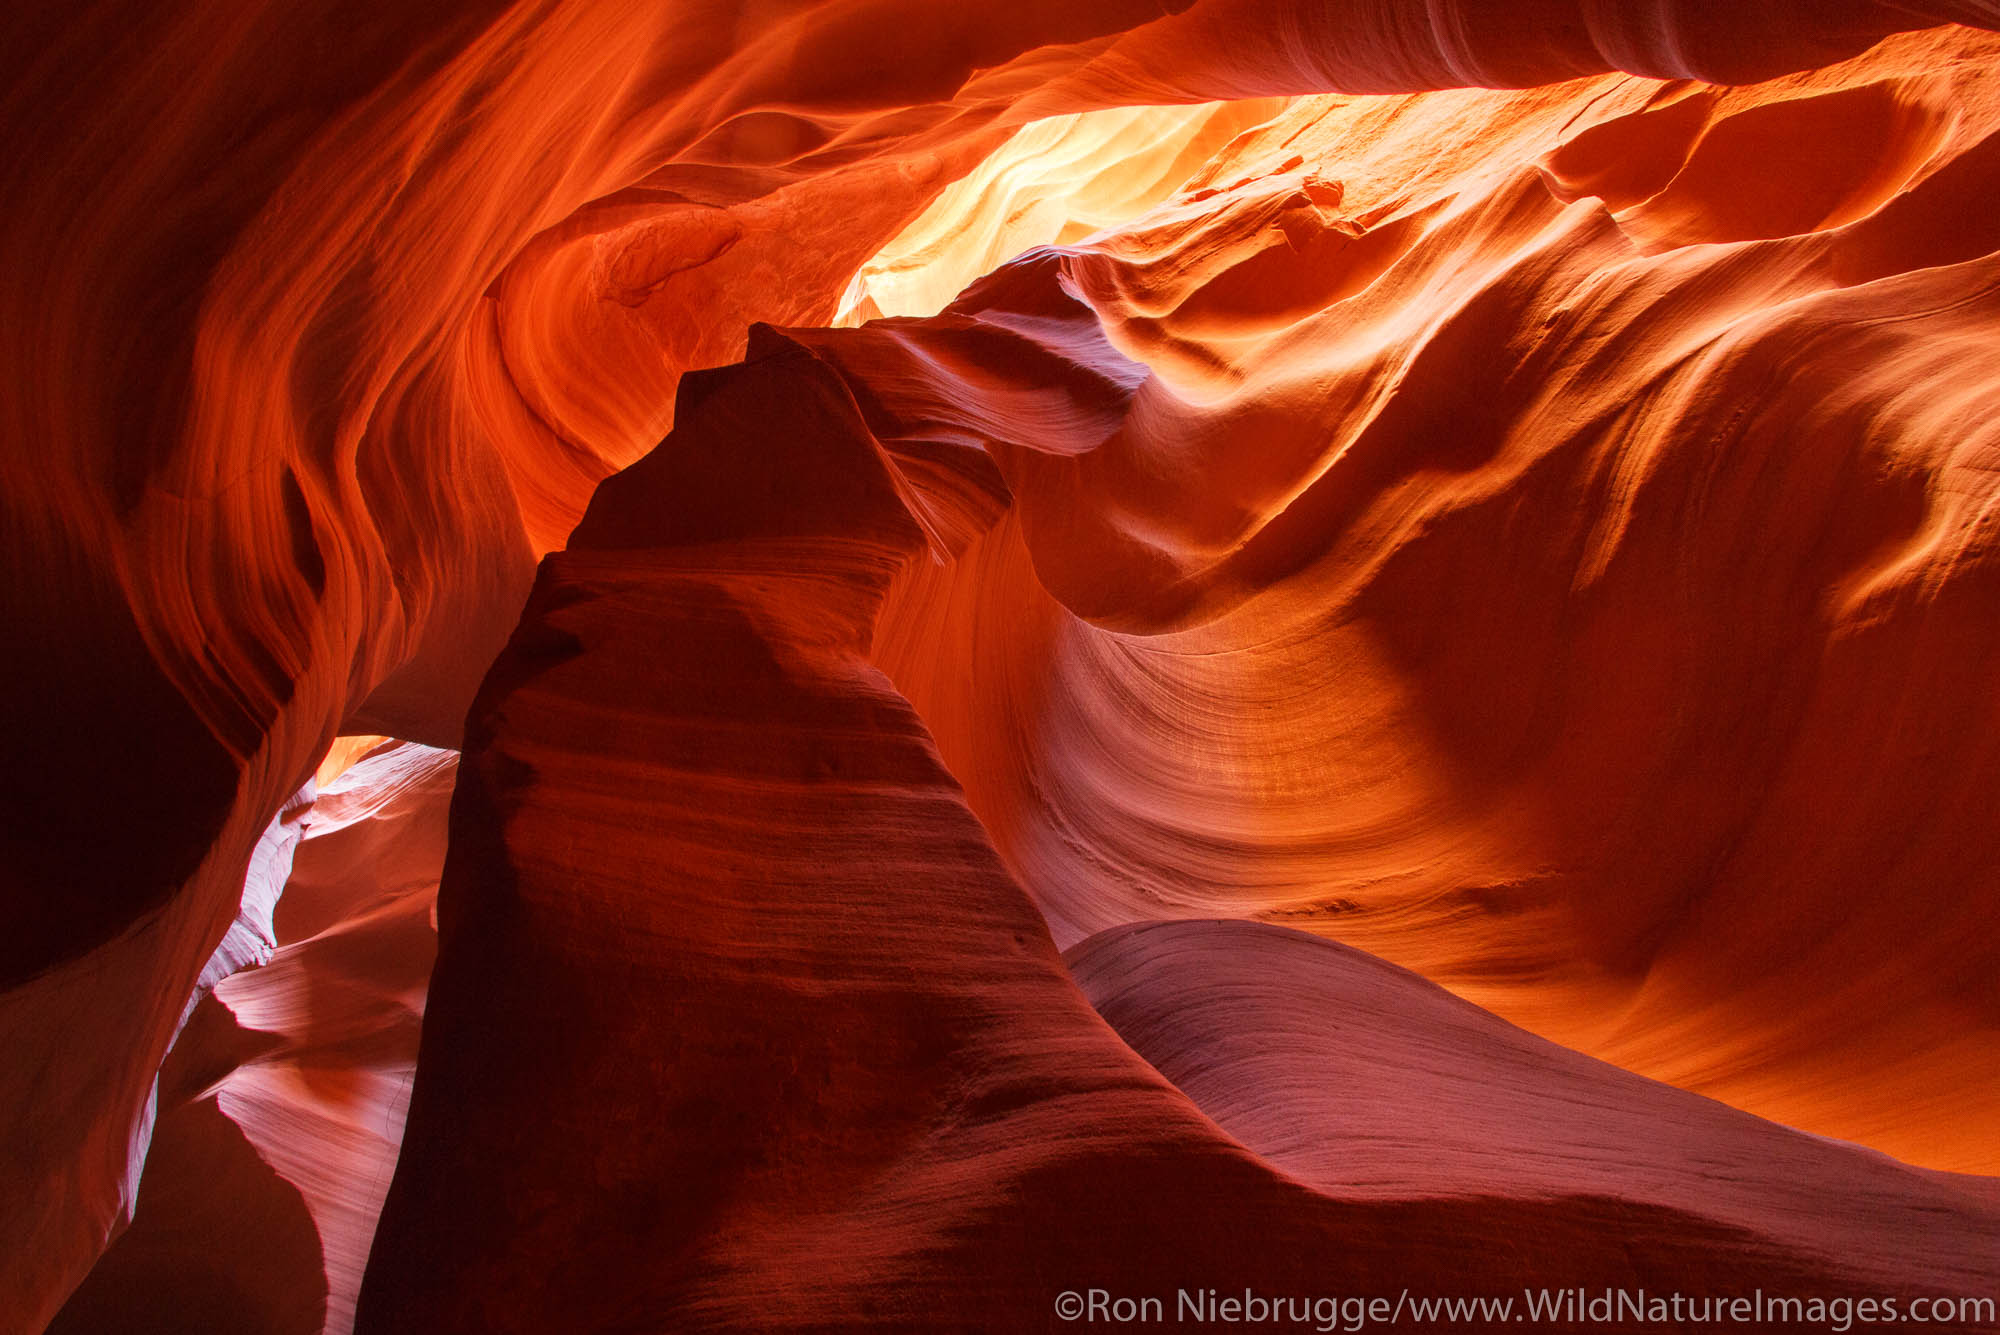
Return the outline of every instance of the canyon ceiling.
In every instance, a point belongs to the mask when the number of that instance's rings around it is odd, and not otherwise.
[[[2000,3],[1995,0],[1038,0],[994,7],[916,0],[42,3],[12,5],[0,95],[4,799],[0,831],[0,1332],[1044,1330],[1062,1290],[1485,1293],[1544,1286],[2000,1297]]]

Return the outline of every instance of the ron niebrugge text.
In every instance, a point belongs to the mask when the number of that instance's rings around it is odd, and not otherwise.
[[[1161,1323],[1308,1327],[1321,1332],[1354,1331],[1403,1323],[1563,1324],[1604,1323],[1679,1325],[1692,1324],[1786,1325],[1841,1333],[1863,1326],[1992,1324],[1997,1304],[1993,1297],[1927,1297],[1777,1296],[1759,1292],[1732,1296],[1656,1294],[1643,1290],[1525,1289],[1519,1295],[1474,1297],[1412,1296],[1406,1288],[1397,1297],[1347,1297],[1263,1294],[1251,1289],[1224,1291],[1212,1288],[1177,1289],[1171,1297],[1115,1294],[1102,1288],[1063,1291],[1055,1297],[1055,1315],[1067,1322],[1119,1325]]]

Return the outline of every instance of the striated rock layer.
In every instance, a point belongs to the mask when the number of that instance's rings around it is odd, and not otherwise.
[[[900,567],[957,553],[993,501],[984,455],[931,441],[880,441],[838,376],[806,346],[771,335],[743,366],[686,380],[669,445],[603,487],[567,551],[546,561],[525,617],[474,704],[439,909],[440,944],[407,1136],[362,1295],[359,1331],[1061,1329],[1054,1296],[1099,1285],[1119,1294],[1247,1284],[1268,1293],[1504,1292],[1553,1274],[1588,1283],[1712,1292],[1835,1290],[1863,1281],[1892,1294],[1996,1278],[1993,1212],[1907,1169],[1871,1218],[1910,1231],[1950,1229],[1949,1242],[1863,1266],[1796,1218],[1731,1220],[1647,1197],[1615,1172],[1576,1188],[1348,1190],[1337,1173],[1283,1172],[1230,1137],[1104,1025],[1069,978],[1032,903],[1006,873],[910,706],[866,659],[874,619]],[[1688,1138],[1715,1157],[1789,1135],[1823,1193],[1857,1151],[1817,1144],[1720,1109]],[[1465,1086],[1491,1076],[1506,1059],[1471,1042],[1444,1060]],[[1533,1072],[1521,1092],[1567,1106],[1575,1091]],[[740,448],[753,424],[783,451],[786,468]],[[1591,1085],[1645,1084],[1595,1067],[1576,1077]],[[1633,1103],[1698,1099],[1662,1090],[1626,1094]]]
[[[1552,1039],[1763,1114],[1943,1168],[1995,1168],[1991,810],[2000,727],[1980,670],[1992,653],[1992,38],[1934,23],[2000,24],[1989,0],[1601,4],[1596,1],[955,5],[277,5],[20,7],[0,61],[0,266],[0,546],[7,768],[0,947],[0,1314],[41,1327],[126,1220],[158,1115],[183,1164],[155,1194],[196,1216],[215,1199],[172,1186],[190,1175],[241,1181],[274,1246],[313,1221],[330,1311],[348,1291],[373,1188],[301,1182],[280,1161],[341,1137],[298,1116],[191,1112],[162,1059],[217,995],[266,987],[277,1033],[344,1011],[291,974],[269,918],[292,802],[340,731],[455,745],[467,704],[518,616],[537,555],[561,545],[596,485],[674,427],[681,374],[741,357],[749,323],[821,325],[883,248],[962,230],[993,245],[1172,198],[1093,241],[1012,264],[937,319],[797,336],[897,463],[897,500],[941,556],[880,565],[881,606],[843,631],[913,705],[999,860],[978,875],[1027,892],[1061,946],[1108,927],[1193,914],[1273,917],[1384,954]],[[945,195],[1031,121],[1115,107],[1480,86],[1532,89],[1295,101],[1261,129],[1187,111],[1185,146],[1016,231],[1005,182]],[[824,514],[819,534],[875,534],[880,486],[771,432],[766,401],[710,431],[742,459],[647,501],[646,546],[737,536],[742,515]],[[591,931],[617,940],[634,906],[611,896]],[[772,365],[769,401],[806,392]]]
[[[1022,260],[932,320],[809,337],[850,374],[878,432],[984,439],[1015,497],[1010,516],[953,567],[919,570],[899,589],[876,646],[1061,944],[1134,919],[1253,915],[1322,932],[1404,963],[1551,1038],[1786,1122],[1961,1171],[2000,1170],[2000,1012],[1991,915],[2000,806],[2000,722],[1982,665],[1993,660],[2000,560],[1992,338],[2000,230],[1971,202],[2000,186],[1992,39],[1947,33],[1892,40],[1857,62],[1734,92],[1615,78],[1530,92],[1299,104],[1219,158],[1179,199],[1099,243]],[[1269,140],[1303,159],[1269,172]]]
[[[1856,1283],[1891,1289],[1917,1274],[1937,1293],[1980,1293],[1992,1285],[2000,1248],[2000,1201],[1990,1180],[1920,1170],[1855,1146],[1799,1133],[1599,1063],[1525,1034],[1414,976],[1362,953],[1292,929],[1239,920],[1139,924],[1100,933],[1065,953],[1075,980],[1123,1039],[1233,1137],[1290,1176],[1336,1194],[1363,1199],[1599,1196],[1668,1208],[1840,1259]]]
[[[378,737],[344,738],[320,773],[319,790],[297,818],[302,836],[270,924],[273,949],[261,966],[226,976],[193,1010],[161,1074],[158,1119],[132,1219],[48,1328],[57,1335],[142,1331],[348,1332],[377,1218],[400,1145],[435,938],[433,912],[456,764],[455,753]]]

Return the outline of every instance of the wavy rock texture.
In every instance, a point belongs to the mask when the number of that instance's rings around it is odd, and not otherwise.
[[[740,367],[687,380],[670,445],[605,485],[566,552],[547,561],[522,623],[473,707],[440,906],[440,948],[407,1138],[363,1293],[359,1330],[1060,1328],[1048,1305],[1061,1287],[1229,1281],[1285,1291],[1393,1292],[1396,1283],[1494,1290],[1540,1272],[1776,1289],[1853,1278],[1808,1247],[1617,1196],[1565,1191],[1534,1199],[1368,1199],[1283,1175],[1229,1138],[1108,1030],[1070,981],[1033,906],[1002,868],[911,708],[865,659],[873,618],[900,564],[946,557],[988,493],[980,455],[878,444],[838,378],[804,346],[772,336]],[[751,424],[785,442],[784,470],[739,448]],[[1900,1288],[1939,1272],[1908,1263],[1892,1273]],[[550,1256],[592,1257],[590,1267],[548,1267]]]
[[[1780,1120],[1951,1169],[1994,1171],[2000,1090],[1969,1073],[2000,1069],[1989,842],[1963,834],[1997,822],[1993,701],[1979,666],[1995,653],[1994,385],[1978,370],[1996,312],[1993,226],[1959,206],[1997,183],[1989,39],[1917,36],[1813,75],[1735,93],[1613,79],[1540,91],[1296,106],[1260,136],[1284,140],[1308,160],[1270,175],[1225,155],[1183,200],[1096,245],[1013,265],[933,321],[821,337],[896,433],[953,432],[987,440],[1016,501],[969,559],[913,578],[886,621],[880,652],[1062,944],[1125,921],[1192,915],[1259,916],[1323,932],[1405,964],[1560,1042]],[[1776,135],[1833,126],[1820,138],[1786,158]],[[1785,179],[1753,217],[1757,173]]]
[[[936,320],[800,336],[895,461],[896,501],[942,555],[903,566],[852,632],[916,709],[1001,860],[1064,945],[1104,927],[1189,913],[1275,916],[1400,961],[1538,1032],[1633,1070],[1936,1167],[1994,1168],[1989,851],[1996,725],[1980,671],[1991,644],[1991,39],[1958,29],[1877,41],[1933,22],[2000,23],[1986,0],[1462,3],[929,4],[276,6],[221,0],[197,6],[27,6],[5,47],[0,509],[8,772],[0,929],[0,1312],[35,1330],[82,1279],[131,1204],[170,1044],[256,961],[272,824],[342,731],[456,744],[466,705],[516,619],[536,555],[561,545],[596,485],[674,427],[680,376],[741,357],[746,325],[830,322],[856,272],[1027,123],[1110,108],[1497,85],[1536,91],[1299,101],[1180,181],[1182,151],[1105,185],[1113,214],[1180,193],[1101,239],[1010,266]],[[273,1247],[313,1221],[331,1313],[347,1293],[368,1192],[284,1178],[283,1154],[226,1115],[190,1114],[173,1142],[256,1199]],[[748,407],[729,438],[768,464],[675,523],[727,533],[734,506],[893,506],[834,467],[808,487]],[[968,190],[967,230],[1010,232],[998,190]],[[266,1000],[310,1030],[318,1000],[298,981]],[[879,534],[845,513],[812,534]]]
[[[1120,1037],[1233,1137],[1286,1174],[1335,1194],[1362,1199],[1599,1196],[1656,1205],[1843,1259],[1859,1284],[1893,1288],[1917,1274],[1933,1292],[1978,1292],[1991,1283],[2000,1246],[2000,1203],[1989,1181],[1915,1169],[1859,1147],[1793,1131],[1599,1063],[1519,1031],[1415,976],[1348,947],[1269,923],[1192,921],[1129,926],[1100,933],[1065,953],[1073,977]]]
[[[1029,248],[1078,241],[1142,214],[1173,194],[1235,136],[1260,124],[1284,105],[1279,99],[1255,99],[1203,106],[1126,108],[1053,117],[1023,128],[964,177],[947,187],[916,219],[864,264],[851,281],[834,324],[847,327],[885,316],[934,315],[974,281]]]
[[[399,1148],[435,940],[433,913],[457,757],[453,752],[365,736],[332,755],[316,796],[295,818],[302,836],[271,925],[275,947],[261,967],[231,972],[194,1009],[161,1075],[160,1118],[140,1185],[134,1217],[49,1328],[57,1332],[188,1331],[348,1332],[375,1224]]]

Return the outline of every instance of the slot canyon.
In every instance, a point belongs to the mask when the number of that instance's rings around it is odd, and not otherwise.
[[[1558,1291],[1753,1301],[1738,1329],[1849,1330],[1827,1300],[1877,1304],[1850,1328],[2000,1329],[2000,0],[437,0],[14,0],[1,46],[0,359],[0,734],[0,1335],[538,1335],[549,1333],[1362,1329],[1337,1299],[1383,1300],[1367,1325],[1636,1331],[1728,1328],[1710,1313],[1413,1311],[1411,1300]],[[1184,1293],[1293,1301],[1269,1317],[1187,1309]]]

